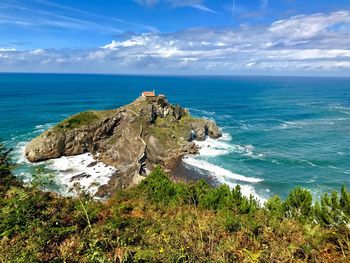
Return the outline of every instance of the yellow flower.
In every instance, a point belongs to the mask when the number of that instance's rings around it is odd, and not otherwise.
[[[165,252],[164,251],[164,249],[162,248],[158,251],[161,253]]]

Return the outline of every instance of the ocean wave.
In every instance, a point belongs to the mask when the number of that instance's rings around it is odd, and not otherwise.
[[[17,144],[13,149],[14,158],[18,164],[29,164],[30,162],[26,159],[25,155],[25,151],[26,145],[27,145],[29,141],[22,141],[18,143]]]
[[[334,105],[330,105],[329,104],[328,109],[332,111],[336,111],[347,115],[350,115],[350,107],[347,107],[340,104],[336,104]]]
[[[57,183],[60,187],[59,191],[61,194],[68,195],[74,184],[78,183],[84,190],[93,195],[97,192],[99,186],[102,185],[107,184],[110,178],[117,170],[113,167],[100,162],[96,162],[93,156],[89,153],[78,155],[77,156],[63,157],[42,162],[34,164],[30,163],[25,156],[25,148],[29,141],[22,141],[15,146],[13,150],[14,157],[17,163],[23,165],[27,168],[42,164],[47,168],[53,171],[55,183]],[[16,175],[24,178],[24,181],[29,183],[31,179],[30,173],[21,171]],[[86,176],[78,176],[84,174]],[[73,180],[75,176],[76,180]]]
[[[334,170],[338,173],[347,174],[347,175],[350,174],[350,172],[342,168],[331,165],[327,166],[327,167]]]
[[[214,116],[216,113],[213,111],[209,111],[193,108],[188,109],[191,111],[189,112],[197,112],[204,115],[209,116]]]
[[[315,164],[315,160],[314,162],[308,160],[300,159],[296,159],[287,157],[279,156],[275,156],[275,158],[266,158],[265,161],[275,164],[280,165],[292,165],[303,166],[306,164],[312,167],[320,167],[319,165]]]
[[[296,122],[290,121],[285,121],[281,120],[279,121],[283,123],[282,124],[278,126],[277,125],[277,129],[283,129],[298,128],[300,129],[302,125],[306,125],[305,124],[304,122],[300,122],[299,120],[299,122],[295,121]]]
[[[236,186],[239,181],[242,194],[248,197],[252,195],[262,204],[267,200],[259,195],[251,184],[262,182],[263,180],[259,178],[249,177],[239,174],[238,174],[202,159],[203,158],[224,155],[234,152],[253,158],[262,158],[265,156],[261,153],[257,154],[253,152],[255,149],[253,145],[249,144],[243,146],[238,144],[231,144],[232,138],[229,133],[223,133],[223,135],[220,139],[216,140],[208,138],[204,141],[196,141],[196,144],[200,147],[199,156],[194,157],[192,156],[188,156],[183,159],[183,164],[190,166],[189,168],[193,169],[202,174],[207,176],[211,176],[220,183],[229,185],[232,188]]]
[[[221,136],[220,141],[231,141],[232,140],[232,136],[228,133],[222,133],[222,138]]]
[[[309,161],[305,160],[303,161],[313,167],[317,167],[317,165]]]
[[[256,183],[263,181],[261,180],[263,179],[250,177],[234,173],[219,166],[210,163],[204,160],[201,160],[197,158],[193,157],[186,157],[183,159],[184,163],[185,163],[190,165],[207,171],[214,176],[218,178],[222,177],[243,182]]]
[[[215,156],[224,155],[229,153],[233,151],[233,146],[228,143],[231,139],[230,135],[225,133],[224,133],[222,138],[221,138],[217,140],[209,138],[208,138],[204,141],[195,141],[196,144],[200,147],[199,154],[202,156]]]
[[[229,153],[234,152],[238,153],[244,156],[254,158],[262,158],[266,156],[261,153],[254,153],[254,146],[250,144],[247,145],[231,144],[232,139],[231,135],[227,133],[223,133],[222,137],[219,139],[214,139],[208,138],[203,141],[194,141],[200,148],[199,152],[200,156],[207,157],[211,157],[229,154]]]
[[[53,126],[55,124],[53,123],[47,123],[45,124],[36,125],[35,127],[35,129],[32,133],[34,134],[41,133],[47,130]]]
[[[183,159],[184,164],[190,166],[190,168],[194,169],[203,175],[203,171],[207,172],[211,176],[220,183],[228,185],[231,189],[238,184],[231,181],[240,182],[241,191],[244,196],[249,197],[252,195],[262,204],[267,200],[259,195],[255,190],[253,186],[244,183],[258,183],[264,180],[257,178],[249,177],[234,173],[219,166],[215,165],[203,160],[200,160],[194,157],[187,157]]]
[[[327,125],[334,125],[335,123],[336,122],[346,120],[346,118],[330,118],[326,119],[319,119],[301,120],[291,121],[277,120],[282,124],[265,129],[265,131],[277,130],[282,129],[280,130],[291,129],[301,129],[305,127],[306,126]]]
[[[63,194],[68,194],[70,189],[72,188],[75,183],[79,183],[80,187],[81,187],[91,194],[95,195],[100,185],[107,184],[111,177],[111,176],[115,174],[117,170],[113,167],[100,162],[96,162],[93,156],[89,153],[79,155],[67,157],[63,157],[51,160],[44,162],[48,168],[55,171],[57,182],[59,185],[63,186],[62,189]]]
[[[233,146],[235,150],[235,152],[239,153],[244,156],[249,157],[256,159],[260,159],[265,157],[265,154],[261,153],[254,153],[255,146],[254,148],[254,146],[250,144],[242,146],[237,144]]]

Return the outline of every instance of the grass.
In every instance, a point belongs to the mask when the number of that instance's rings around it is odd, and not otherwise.
[[[72,129],[77,128],[82,126],[86,126],[91,124],[100,119],[98,114],[96,112],[92,111],[87,111],[72,116],[56,125],[54,128],[61,129]]]

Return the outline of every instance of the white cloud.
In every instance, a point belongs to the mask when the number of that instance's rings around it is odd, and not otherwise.
[[[117,49],[120,47],[129,47],[146,45],[146,44],[148,40],[147,34],[142,34],[144,35],[134,37],[130,39],[123,41],[114,41],[114,40],[110,43],[103,46],[102,48],[107,49],[113,49],[111,50]]]
[[[21,71],[28,69],[50,69],[54,71],[70,70],[74,71],[87,72],[127,73],[210,74],[232,74],[253,73],[278,74],[299,73],[338,74],[349,75],[350,69],[350,30],[346,30],[350,25],[350,14],[347,10],[326,14],[303,15],[275,22],[265,27],[244,25],[237,28],[195,28],[173,33],[145,33],[131,36],[123,40],[114,40],[102,47],[88,50],[40,50],[24,51],[0,49],[0,69],[17,68]]]
[[[314,37],[319,35],[324,32],[326,33],[326,29],[340,23],[350,23],[350,15],[348,11],[340,11],[338,12],[334,12],[328,15],[322,14],[316,14],[308,16],[302,15],[293,17],[290,19],[277,21],[272,24],[269,30],[277,36],[290,38],[295,39],[306,39]]]
[[[0,48],[0,52],[7,52],[12,51],[16,51],[16,49],[14,48]]]
[[[43,55],[45,52],[45,50],[43,49],[36,49],[29,52],[31,54],[39,55]]]

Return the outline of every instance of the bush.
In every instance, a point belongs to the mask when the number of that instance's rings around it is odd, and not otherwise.
[[[240,217],[233,212],[232,210],[228,209],[224,209],[220,211],[218,215],[220,220],[224,226],[227,231],[231,233],[239,231],[241,228],[243,223]]]
[[[292,190],[287,198],[283,204],[283,207],[287,217],[302,220],[310,219],[313,211],[312,208],[312,196],[309,190],[300,187],[296,187],[296,188]]]
[[[278,196],[276,195],[272,197],[265,203],[265,207],[271,219],[272,218],[281,219],[283,216],[284,215],[283,202],[281,198]]]
[[[205,209],[211,209],[215,210],[223,208],[232,206],[232,194],[230,188],[226,185],[220,185],[219,187],[215,188],[213,188],[204,195],[203,196],[200,200],[200,206]]]
[[[203,180],[199,180],[198,182],[187,185],[184,198],[184,203],[187,204],[192,205],[199,206],[203,199],[207,194],[209,192],[213,189],[208,184],[208,183]]]
[[[340,206],[344,213],[349,217],[350,215],[350,195],[346,190],[345,186],[343,185],[341,189]]]
[[[12,149],[7,149],[5,145],[4,144],[0,142],[0,197],[2,197],[11,186],[17,186],[17,187],[21,185],[19,182],[12,173],[12,171],[15,165],[12,160],[11,155],[11,153]]]
[[[314,208],[314,214],[316,221],[320,223],[325,226],[332,226],[337,225],[346,224],[350,221],[349,214],[349,195],[346,190],[344,185],[341,190],[341,195],[340,199],[337,192],[333,192],[331,196],[326,193],[321,197],[321,201],[315,203]]]
[[[184,192],[184,188],[181,184],[172,182],[166,173],[158,166],[154,170],[146,179],[142,181],[139,187],[146,193],[147,197],[151,199],[152,201],[167,204],[171,202],[178,202],[180,198]]]

